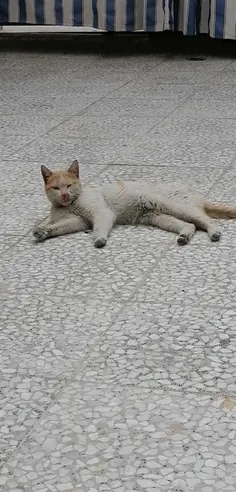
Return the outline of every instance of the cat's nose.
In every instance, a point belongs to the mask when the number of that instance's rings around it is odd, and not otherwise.
[[[61,196],[62,200],[65,202],[69,200],[69,194],[67,193],[62,193]]]

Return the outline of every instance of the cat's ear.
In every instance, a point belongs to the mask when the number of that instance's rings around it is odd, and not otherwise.
[[[50,176],[52,176],[53,172],[52,174],[52,170],[51,172],[46,166],[42,165],[41,167],[41,171],[45,184],[46,184]]]
[[[75,174],[77,177],[78,179],[79,177],[79,165],[77,160],[74,160],[70,167],[69,166],[68,172]]]

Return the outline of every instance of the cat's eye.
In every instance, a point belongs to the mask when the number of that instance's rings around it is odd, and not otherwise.
[[[53,189],[55,190],[59,190],[60,188],[56,186],[54,186]]]
[[[71,184],[69,184],[68,183],[67,188],[69,188],[73,185]]]

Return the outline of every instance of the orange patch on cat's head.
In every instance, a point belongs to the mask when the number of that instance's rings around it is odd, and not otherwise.
[[[58,186],[59,188],[62,184],[64,186],[78,183],[79,179],[76,175],[67,171],[56,171],[48,178],[45,184],[45,189],[48,190],[51,188]]]
[[[53,172],[44,165],[41,166],[41,171],[43,178],[45,186],[45,190],[48,198],[51,203],[56,206],[67,206],[74,202],[78,197],[81,192],[81,183],[79,177],[79,166],[77,161],[74,161],[68,170],[61,171],[57,171]]]
[[[69,168],[68,170],[62,171],[57,171],[53,172],[45,166],[43,164],[41,167],[41,171],[45,185],[45,187],[46,191],[53,187],[58,186],[62,183],[66,185],[76,184],[79,180],[79,165],[77,160],[75,160]]]

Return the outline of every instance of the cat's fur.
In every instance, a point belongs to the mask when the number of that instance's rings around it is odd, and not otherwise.
[[[79,167],[78,162],[74,161],[68,170],[53,172],[42,165],[41,170],[45,185],[46,194],[52,205],[50,219],[34,228],[33,235],[39,241],[56,236],[93,229],[94,246],[99,247],[105,246],[109,233],[115,224],[139,224],[157,227],[164,230],[178,233],[177,243],[182,245],[188,243],[197,229],[205,230],[212,241],[219,241],[220,233],[215,222],[210,218],[217,218],[232,219],[236,218],[236,208],[226,205],[207,202],[202,195],[192,189],[189,185],[173,182],[168,183],[160,181],[154,183],[138,181],[116,181],[111,184],[97,188],[88,186],[82,187],[79,177]]]

